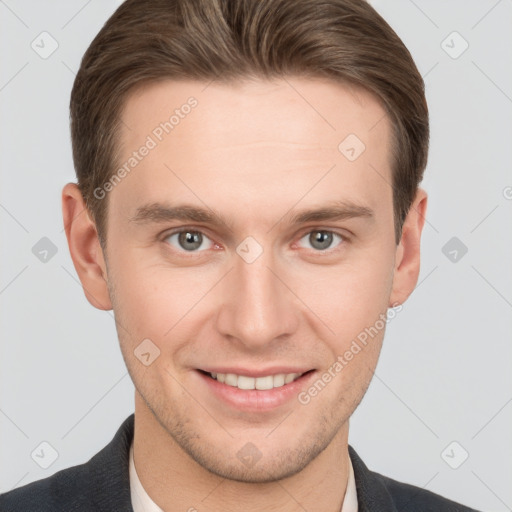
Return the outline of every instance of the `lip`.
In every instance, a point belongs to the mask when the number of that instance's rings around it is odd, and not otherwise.
[[[220,382],[205,373],[207,370],[196,370],[195,372],[199,377],[202,383],[206,386],[207,394],[212,395],[214,400],[220,401],[224,404],[239,411],[261,413],[271,411],[292,401],[297,399],[298,394],[304,389],[308,387],[311,380],[315,378],[317,370],[305,370],[306,373],[294,381],[277,388],[266,390],[241,390],[236,387],[230,386]],[[237,368],[236,371],[223,368],[221,370],[212,370],[212,372],[221,373],[235,373],[239,375],[245,375],[253,377],[269,375],[274,375],[280,373],[304,373],[304,371],[292,371],[289,367],[284,371],[273,369],[264,371],[269,373],[263,373],[259,371],[248,372]]]
[[[247,368],[221,367],[217,367],[199,368],[203,371],[209,373],[233,374],[246,376],[255,378],[281,374],[289,374],[293,373],[302,374],[312,370],[312,368],[303,368],[284,366],[274,366],[270,368],[253,370]]]

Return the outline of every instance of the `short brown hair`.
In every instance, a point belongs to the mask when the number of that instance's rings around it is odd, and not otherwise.
[[[429,134],[428,110],[424,90],[424,82],[408,50],[387,22],[365,0],[126,0],[107,21],[85,53],[71,93],[70,112],[73,155],[79,188],[94,219],[102,245],[106,242],[106,221],[107,199],[98,199],[94,192],[112,176],[116,168],[121,113],[129,93],[138,85],[165,79],[190,79],[227,82],[249,77],[266,78],[297,76],[327,78],[361,87],[375,94],[389,115],[392,127],[392,180],[396,243],[400,241],[403,223],[413,201],[427,162]]]

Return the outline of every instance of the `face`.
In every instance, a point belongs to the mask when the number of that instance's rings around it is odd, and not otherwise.
[[[390,158],[390,125],[378,101],[365,91],[322,80],[291,78],[274,82],[258,81],[230,84],[166,81],[140,88],[128,99],[123,113],[122,150],[118,164],[128,169],[109,190],[106,260],[109,292],[117,323],[121,349],[133,382],[145,405],[177,444],[204,468],[223,477],[254,483],[296,474],[347,431],[349,417],[362,399],[376,366],[384,332],[382,319],[391,305],[397,249],[394,232]],[[354,346],[372,326],[377,333]]]

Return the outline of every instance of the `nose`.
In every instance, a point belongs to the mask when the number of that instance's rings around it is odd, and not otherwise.
[[[264,251],[255,262],[249,263],[236,254],[234,258],[234,267],[223,283],[223,297],[217,317],[217,327],[220,333],[232,341],[243,345],[246,350],[257,351],[268,348],[271,344],[280,343],[296,331],[299,321],[299,312],[295,297],[288,287],[281,267],[279,268],[273,263],[270,251]]]

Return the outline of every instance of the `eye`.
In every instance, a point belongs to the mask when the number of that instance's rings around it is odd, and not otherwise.
[[[310,232],[300,239],[299,245],[301,241],[306,239],[308,243],[310,243],[313,248],[318,251],[324,251],[327,249],[329,249],[332,244],[334,239],[337,238],[341,241],[339,245],[344,241],[344,237],[337,233],[331,231],[325,230],[315,230]]]
[[[183,250],[187,252],[201,252],[197,250],[203,246],[206,241],[210,241],[212,243],[210,239],[200,231],[188,230],[182,230],[169,234],[164,240],[179,250]],[[203,247],[203,249],[207,249],[209,247]]]

